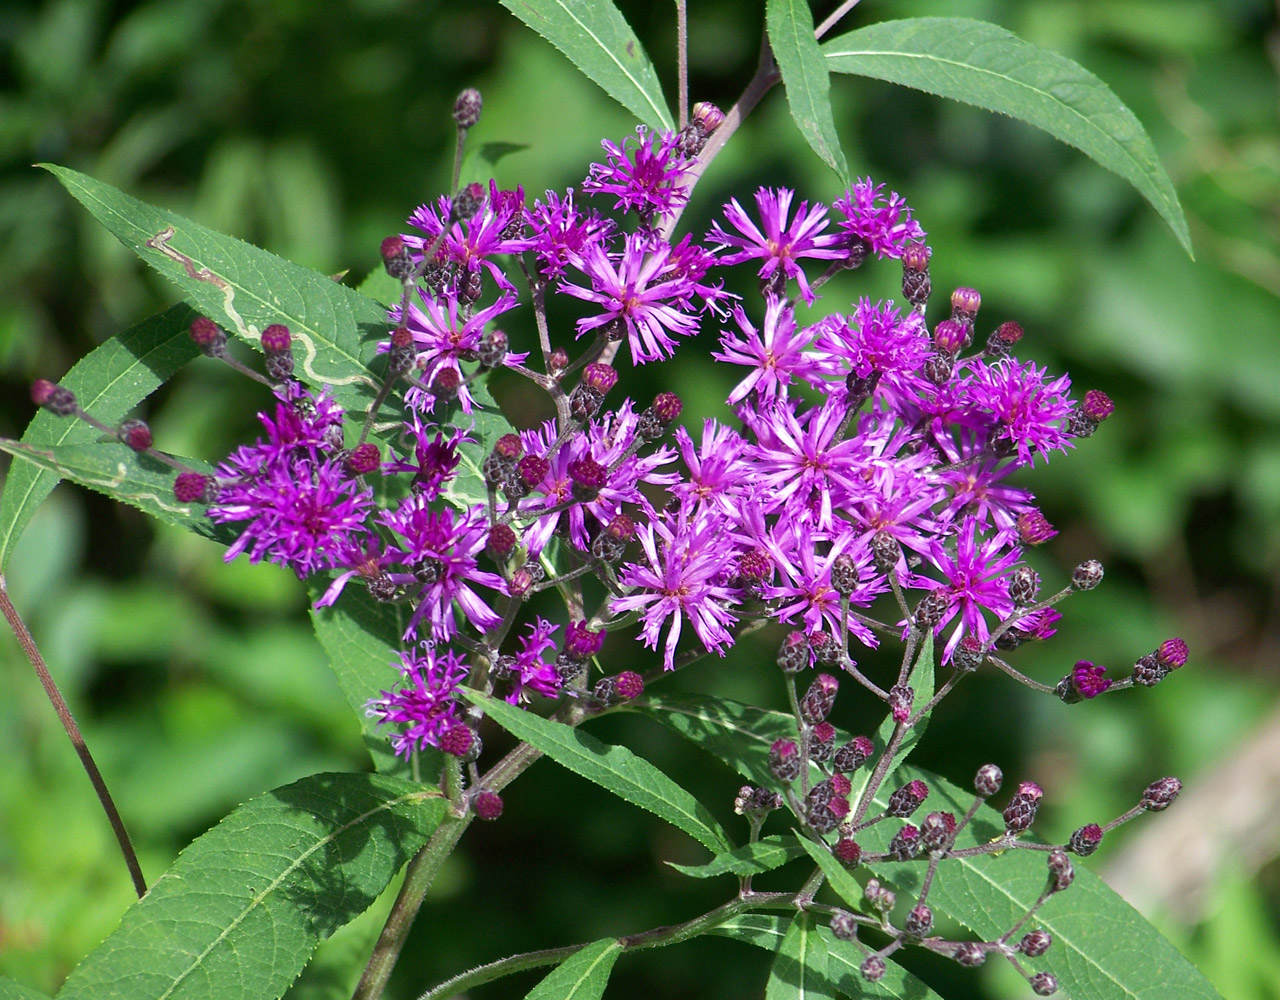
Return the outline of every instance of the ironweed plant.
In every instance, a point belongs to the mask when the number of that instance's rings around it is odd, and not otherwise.
[[[530,997],[600,997],[621,955],[716,933],[775,953],[765,996],[935,996],[896,959],[921,948],[968,968],[1005,961],[1041,996],[1215,995],[1162,937],[1071,858],[1094,854],[1113,827],[1175,801],[1179,780],[1158,776],[1115,818],[1090,817],[1062,844],[1033,837],[1041,786],[989,763],[971,777],[926,775],[905,760],[950,692],[976,670],[994,670],[1067,706],[1159,682],[1188,661],[1186,642],[1164,637],[1121,672],[1082,659],[1057,683],[1038,682],[1015,667],[1019,645],[1051,639],[1065,598],[1101,585],[1104,567],[1091,559],[1047,589],[1023,557],[1056,535],[1026,484],[1036,466],[1085,442],[1113,412],[1111,400],[1039,365],[1019,323],[987,321],[978,288],[932,289],[926,222],[883,179],[849,178],[827,98],[830,72],[875,76],[1011,114],[1048,130],[1131,180],[1187,242],[1178,203],[1141,126],[1104,85],[1074,64],[976,20],[918,19],[875,24],[819,45],[851,2],[815,28],[805,3],[769,0],[760,68],[733,109],[687,103],[683,3],[679,9],[679,111],[672,122],[648,61],[620,14],[607,3],[510,5],[645,123],[604,145],[578,187],[540,195],[457,180],[465,144],[482,119],[482,95],[465,89],[452,109],[459,142],[452,190],[424,202],[380,246],[383,269],[359,292],[59,167],[49,168],[111,232],[179,286],[188,300],[91,355],[61,382],[37,381],[31,396],[44,410],[20,443],[0,513],[11,538],[59,476],[75,480],[226,544],[226,556],[287,566],[311,589],[314,626],[363,725],[377,774],[318,774],[253,799],[195,842],[149,890],[102,778],[10,601],[4,608],[74,740],[119,837],[141,900],[69,977],[60,998],[280,997],[324,938],[366,909],[407,862],[406,877],[353,995],[379,998],[434,877],[473,819],[506,822],[502,790],[543,754],[681,830],[708,851],[705,864],[675,867],[691,878],[731,877],[723,904],[683,922],[503,957],[426,990],[424,997],[451,997],[512,973],[553,966]],[[804,138],[843,180],[844,193],[828,206],[787,188],[762,188],[728,200],[706,233],[679,230],[699,178],[763,94],[780,81]],[[213,466],[159,450],[146,423],[121,415],[199,353],[264,384],[260,435]],[[586,731],[595,717],[640,711],[704,748],[738,774],[708,806],[626,746],[607,746]],[[759,629],[777,627],[775,706],[663,693],[663,678]],[[702,349],[736,374],[723,411],[689,417],[675,393],[632,399],[628,371]],[[900,270],[902,301],[826,302],[808,318],[833,275],[862,267]],[[485,385],[502,368],[544,392],[555,417],[534,426],[512,426]],[[839,693],[884,709],[876,732],[840,733],[829,718]],[[786,868],[789,890],[757,890],[754,877]],[[562,327],[547,306],[576,299],[577,322]],[[759,295],[731,293],[733,270],[750,272]],[[262,352],[262,366],[238,358],[239,342]]]

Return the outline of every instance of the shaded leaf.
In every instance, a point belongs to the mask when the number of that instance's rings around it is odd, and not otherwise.
[[[575,773],[597,784],[623,799],[651,812],[687,833],[714,853],[728,852],[733,846],[715,818],[700,802],[653,765],[624,747],[608,745],[575,728],[543,718],[472,690],[459,689],[459,693],[483,708],[486,714],[505,729]]]
[[[48,995],[25,986],[11,979],[0,977],[0,1000],[50,1000]]]
[[[117,440],[94,444],[32,445],[0,437],[0,449],[58,477],[68,479],[136,507],[167,523],[174,524],[224,544],[229,544],[238,535],[233,525],[217,525],[207,518],[204,505],[180,503],[173,495],[173,483],[178,473],[172,468],[147,455],[138,453]],[[190,459],[182,459],[183,463],[200,472],[212,474],[212,466]]]
[[[654,68],[630,26],[611,0],[501,0],[504,6],[568,57],[584,74],[645,123],[668,130],[674,126]]]
[[[924,17],[875,23],[836,38],[822,46],[830,70],[884,80],[1002,113],[1037,126],[1123,177],[1144,196],[1173,230],[1183,247],[1191,254],[1190,234],[1173,185],[1160,163],[1154,146],[1137,118],[1101,80],[1070,59],[1026,42],[997,25],[965,18]]]
[[[798,838],[799,846],[818,864],[832,889],[851,910],[860,909],[864,895],[862,886],[830,851],[823,846],[804,838]]]
[[[691,878],[709,878],[724,874],[748,876],[776,869],[803,855],[805,850],[793,835],[773,835],[717,856],[710,862],[703,865],[684,865],[668,862],[669,866]]]
[[[199,353],[186,331],[196,314],[187,305],[177,305],[114,336],[81,359],[58,381],[61,386],[74,392],[81,406],[103,423],[114,426],[133,408]],[[11,463],[0,499],[0,572],[6,568],[14,546],[39,504],[59,481],[59,474],[30,462]],[[101,434],[82,420],[57,416],[43,409],[36,413],[21,438],[25,445],[51,446],[93,443]]]
[[[612,968],[622,951],[622,947],[617,939],[607,938],[585,946],[562,963],[527,994],[526,1000],[595,1000],[602,996],[607,985]]]
[[[188,847],[139,903],[126,912],[120,926],[74,970],[59,993],[60,1000],[188,1000],[234,996],[248,1000],[279,997],[302,969],[317,943],[367,908],[399,869],[426,840],[445,814],[439,791],[376,775],[318,774],[271,791],[244,804]]]
[[[779,945],[768,977],[765,994],[766,1000],[816,1000],[836,997],[828,976],[827,945],[817,932],[813,915],[805,911],[796,915]]]
[[[257,349],[262,328],[277,322],[288,326],[294,340],[295,376],[314,388],[328,387],[336,401],[348,409],[366,410],[378,386],[369,373],[378,340],[385,338],[389,325],[383,305],[319,273],[297,265],[271,253],[130,197],[117,189],[68,168],[43,164],[103,225],[148,264],[174,283],[197,309]]]
[[[808,0],[768,0],[766,7],[766,24],[770,46],[782,77],[791,114],[805,140],[817,155],[833,169],[846,187],[849,183],[849,172],[836,129],[829,94],[829,68],[814,33],[814,25]]]

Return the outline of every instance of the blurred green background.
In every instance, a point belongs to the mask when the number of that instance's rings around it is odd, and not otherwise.
[[[1229,999],[1280,996],[1280,715],[1276,710],[1280,491],[1280,143],[1276,9],[1262,0],[977,0],[961,3],[867,0],[846,24],[927,13],[984,17],[1077,60],[1106,80],[1147,126],[1185,204],[1198,259],[1192,264],[1151,209],[1117,178],[1031,127],[870,80],[836,79],[833,95],[850,168],[904,192],[931,236],[936,319],[959,283],[982,290],[982,330],[1014,317],[1029,331],[1020,353],[1114,397],[1118,412],[1094,439],[1025,478],[1062,534],[1030,558],[1051,587],[1084,557],[1106,563],[1104,587],[1068,602],[1060,636],[1014,662],[1049,683],[1082,657],[1122,670],[1170,634],[1191,642],[1192,664],[1158,688],[1070,708],[991,676],[965,682],[936,718],[919,759],[962,784],[987,759],[1047,787],[1041,832],[1051,839],[1124,810],[1149,780],[1173,772],[1187,785],[1176,808],[1123,829],[1091,861],[1183,947]],[[454,94],[478,85],[487,102],[476,140],[528,145],[499,163],[499,182],[535,193],[580,182],[602,136],[620,140],[635,123],[549,46],[493,2],[171,0],[149,3],[9,0],[0,12],[0,433],[18,436],[32,412],[26,389],[33,377],[56,377],[102,340],[175,300],[175,293],[104,232],[33,162],[60,162],[301,263],[357,281],[375,264],[378,240],[448,183]],[[9,572],[10,588],[81,722],[153,880],[183,846],[244,799],[315,770],[365,768],[357,728],[306,624],[304,593],[288,572],[221,561],[221,551],[74,487],[60,486],[31,525]],[[726,884],[689,884],[659,862],[697,858],[693,845],[596,789],[541,763],[508,792],[504,820],[472,830],[428,902],[392,988],[405,998],[464,968],[508,953],[676,922],[722,900]],[[0,973],[49,991],[117,922],[132,894],[113,839],[63,733],[12,638],[0,642]],[[838,195],[835,180],[804,146],[775,90],[706,174],[686,219],[700,233],[725,198],[783,182],[825,202]],[[142,408],[162,449],[216,460],[252,431],[263,394],[211,362],[193,365]],[[719,939],[622,959],[609,996],[738,997],[760,994],[768,956]],[[754,67],[764,5],[706,0],[691,4],[692,96],[728,107]],[[711,801],[728,823],[737,780],[649,724],[621,719],[597,730],[606,739],[625,740]],[[680,391],[691,423],[716,412],[731,380],[687,343],[673,362],[626,376],[632,394]],[[677,678],[677,685],[778,704],[768,636]],[[295,995],[342,996],[377,914],[327,943]],[[976,975],[924,960],[916,970],[950,996],[1026,995],[1026,987],[993,969]],[[674,96],[672,8],[622,2]],[[898,269],[871,265],[828,286],[818,307],[834,311],[855,295],[895,296]],[[841,726],[869,728],[868,707],[847,691],[835,711]],[[495,392],[528,421],[539,414],[521,387],[503,382]],[[479,997],[519,995],[531,978],[476,991]]]

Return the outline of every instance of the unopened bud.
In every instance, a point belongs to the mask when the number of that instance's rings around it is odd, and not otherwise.
[[[900,724],[904,723],[910,718],[911,710],[914,700],[915,692],[909,685],[897,684],[890,688],[888,702],[891,715],[895,722]]]
[[[929,793],[928,785],[923,781],[916,779],[897,789],[891,794],[885,811],[887,815],[902,818],[909,816],[920,806],[927,797]]]
[[[1050,996],[1058,991],[1058,982],[1055,976],[1047,972],[1038,972],[1030,978],[1029,983],[1034,993],[1038,996]]]
[[[1034,508],[1019,514],[1016,523],[1019,538],[1024,545],[1040,545],[1056,536],[1058,532],[1040,510]]]
[[[1103,838],[1103,830],[1096,824],[1087,824],[1074,831],[1069,838],[1068,847],[1071,851],[1079,856],[1088,856],[1096,852]]]
[[[777,780],[784,783],[788,783],[794,780],[800,773],[801,762],[798,745],[794,741],[785,739],[778,739],[771,745],[768,756],[768,762],[770,771]]]
[[[473,807],[478,818],[487,821],[497,820],[501,815],[503,810],[503,801],[497,793],[483,789],[476,795],[473,801]]]
[[[1085,591],[1096,588],[1102,580],[1104,573],[1102,564],[1097,560],[1088,560],[1078,565],[1073,571],[1071,581],[1072,585],[1076,590]]]
[[[152,435],[149,427],[144,421],[137,419],[131,419],[122,422],[118,430],[120,440],[137,453],[150,449],[152,445]]]
[[[189,333],[192,340],[203,354],[212,357],[222,357],[225,353],[225,348],[227,341],[226,335],[213,321],[205,317],[198,317],[190,324]]]
[[[1038,929],[1027,933],[1018,943],[1017,950],[1028,957],[1039,957],[1046,953],[1052,944],[1052,936],[1044,930]]]
[[[807,723],[811,725],[824,721],[829,715],[834,703],[839,684],[836,678],[827,674],[820,674],[812,683],[800,702],[799,709],[801,718]]]
[[[397,280],[404,280],[413,274],[414,266],[409,249],[399,235],[391,235],[382,240],[380,246],[380,253],[386,271],[389,276]]]
[[[855,770],[868,760],[874,751],[874,745],[868,737],[860,735],[853,738],[835,753],[833,762],[838,772],[850,772]]]
[[[980,797],[987,798],[997,794],[1002,786],[1003,776],[1001,769],[996,764],[987,764],[980,767],[975,776],[974,783],[975,790]]]
[[[287,327],[282,324],[270,324],[261,333],[261,345],[265,354],[265,366],[268,377],[274,382],[284,382],[290,378],[294,369],[294,362],[291,346],[291,336]]]
[[[68,416],[77,413],[77,403],[75,395],[72,391],[48,380],[39,379],[32,383],[31,392],[31,399],[37,405],[42,407],[59,416]]]
[[[1061,892],[1068,888],[1074,880],[1074,868],[1067,854],[1059,849],[1049,853],[1047,860],[1047,865],[1049,873],[1049,891],[1054,892]]]
[[[780,647],[777,656],[777,662],[780,668],[786,673],[797,673],[809,666],[811,651],[809,643],[803,632],[793,631],[787,635]]]
[[[485,367],[492,368],[499,367],[506,358],[508,351],[508,338],[505,332],[495,329],[487,332],[482,338],[478,350],[478,359],[480,364]]]
[[[874,954],[865,958],[860,967],[860,973],[866,981],[874,983],[882,980],[886,972],[886,965],[883,958]]]
[[[847,941],[854,941],[857,937],[857,923],[849,912],[842,910],[836,910],[831,916],[829,925],[832,933],[838,940]]]
[[[208,503],[212,501],[213,487],[213,480],[202,474],[194,472],[183,472],[176,477],[173,489],[175,499],[183,503]]]
[[[1181,782],[1176,777],[1165,777],[1150,784],[1145,790],[1139,804],[1141,808],[1150,811],[1162,811],[1168,808],[1177,797],[1181,789]]]
[[[930,247],[922,243],[911,243],[904,248],[901,260],[903,270],[902,289],[904,297],[913,307],[920,308],[927,303],[931,290],[931,282],[929,272]]]
[[[380,461],[380,451],[377,445],[370,442],[366,442],[352,449],[346,457],[344,464],[347,470],[354,475],[361,475],[369,473],[378,468]]]
[[[461,128],[468,129],[474,127],[478,122],[482,113],[483,102],[481,92],[474,88],[465,88],[458,96],[455,101],[452,112],[453,119]]]
[[[933,914],[931,908],[924,904],[918,904],[909,913],[904,923],[904,931],[910,937],[919,939],[927,936],[933,928]]]

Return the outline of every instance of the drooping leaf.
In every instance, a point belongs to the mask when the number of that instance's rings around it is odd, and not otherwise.
[[[831,40],[822,46],[830,70],[884,80],[1012,116],[1044,130],[1123,177],[1143,195],[1170,226],[1189,255],[1192,251],[1188,228],[1173,185],[1159,161],[1154,145],[1135,116],[1100,79],[1068,58],[1027,43],[999,26],[966,18],[924,17],[875,23]]]
[[[568,57],[580,71],[645,123],[663,129],[673,129],[673,123],[654,68],[635,34],[612,0],[500,0],[504,6]]]
[[[58,380],[59,385],[74,392],[81,406],[104,424],[113,425],[199,353],[186,332],[195,314],[187,305],[177,305],[128,329],[95,348]],[[31,463],[15,462],[10,465],[0,500],[0,572],[6,569],[15,544],[37,507],[58,482],[58,474]],[[36,412],[21,439],[25,445],[51,446],[92,443],[100,436],[97,430],[78,419],[59,417],[47,411]]]
[[[287,325],[292,335],[296,377],[316,389],[328,387],[336,401],[351,410],[366,410],[378,387],[368,370],[376,355],[376,343],[385,338],[389,323],[382,305],[323,274],[292,263],[262,249],[214,231],[174,213],[148,205],[108,185],[68,168],[44,164],[91,214],[137,255],[176,285],[196,309],[257,349],[262,328],[274,323]]]
[[[402,638],[410,613],[408,605],[376,601],[359,582],[350,582],[334,605],[318,609],[313,604],[326,590],[327,581],[314,579],[309,584],[312,625],[316,635],[330,660],[330,664],[348,702],[359,718],[365,744],[379,772],[403,777],[409,775],[409,764],[391,750],[389,729],[379,727],[365,712],[365,704],[384,690],[396,690],[403,685],[403,676],[398,668],[398,651],[407,648]],[[438,753],[431,750],[420,758],[420,774],[432,778],[440,773]]]
[[[836,939],[828,927],[817,927],[817,932],[827,949],[827,975],[829,987],[839,995],[854,998],[893,998],[897,1000],[940,1000],[939,996],[923,982],[892,961],[886,961],[885,977],[877,983],[867,982],[861,975],[859,969],[863,956],[856,945]],[[789,918],[772,914],[750,913],[736,916],[717,926],[710,933],[740,941],[771,951],[776,951],[788,932],[790,924]]]
[[[766,983],[765,1000],[835,1000],[835,993],[828,975],[828,957],[826,943],[818,933],[813,915],[805,910],[796,915],[779,945]]]
[[[575,773],[597,784],[623,799],[651,812],[685,832],[716,854],[729,851],[733,846],[717,820],[697,799],[653,765],[624,747],[608,745],[577,729],[536,715],[474,691],[459,689],[461,693],[481,707],[499,725]]]
[[[669,866],[690,877],[697,878],[709,878],[724,874],[748,876],[776,869],[803,855],[805,850],[793,835],[773,835],[717,856],[710,862],[703,865],[684,865],[668,862]]]
[[[275,1000],[300,972],[318,942],[367,908],[395,874],[430,835],[444,816],[444,801],[437,790],[375,775],[319,774],[266,793],[240,807],[187,848],[140,902],[127,911],[119,927],[73,971],[58,995],[59,1000],[198,1000],[235,996],[244,1000]]]
[[[616,938],[606,938],[585,946],[563,962],[526,995],[526,1000],[596,1000],[603,995],[613,966],[622,952],[622,947]]]
[[[1214,1000],[1219,995],[1197,969],[1144,918],[1077,859],[1073,858],[1076,875],[1071,888],[1054,896],[1035,914],[1034,925],[1051,933],[1054,943],[1047,955],[1028,964],[1055,974],[1065,995],[1102,1000],[1173,998],[1177,1000]],[[959,921],[983,940],[994,940],[1010,928],[1033,904],[1046,885],[1045,852],[1008,849],[1001,854],[942,860],[928,898],[935,911]],[[901,781],[918,778],[930,786],[927,811],[949,810],[959,817],[974,797],[941,777],[907,765],[900,770]],[[901,894],[918,892],[924,862],[905,864],[871,864],[870,871]],[[1004,830],[1003,820],[997,810],[983,805],[957,846],[985,843]],[[864,849],[882,850],[895,825],[882,823],[858,835]],[[886,788],[876,800],[885,803]]]
[[[849,185],[849,172],[836,129],[830,99],[829,68],[814,34],[814,24],[808,0],[766,0],[766,25],[770,46],[782,77],[791,114],[805,140],[817,155],[834,170],[843,184]]]
[[[173,483],[177,474],[176,470],[117,441],[92,444],[34,445],[0,437],[0,449],[51,474],[56,478],[66,478],[138,508],[161,520],[187,529],[226,545],[236,537],[234,526],[215,524],[209,520],[202,505],[181,503],[173,496]],[[182,459],[184,464],[207,475],[212,473],[212,466],[190,459]]]

